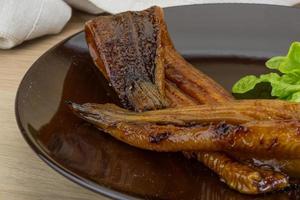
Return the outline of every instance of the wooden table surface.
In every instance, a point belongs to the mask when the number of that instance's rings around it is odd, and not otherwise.
[[[82,30],[84,22],[94,16],[85,14],[79,12],[75,12],[70,22],[60,34],[51,36],[44,37],[27,42],[11,50],[0,50],[0,200],[97,200],[103,200],[107,198],[86,189],[68,180],[53,170],[41,160],[37,156],[31,149],[22,137],[16,123],[14,112],[14,104],[16,92],[21,79],[32,64],[41,55],[51,47],[60,41],[78,31]]]

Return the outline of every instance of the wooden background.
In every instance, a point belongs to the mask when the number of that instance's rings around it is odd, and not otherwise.
[[[65,28],[63,32],[57,35],[44,37],[27,42],[11,50],[0,50],[0,200],[97,200],[103,200],[107,199],[76,184],[68,180],[53,170],[37,157],[22,137],[16,123],[14,112],[14,104],[17,88],[22,78],[28,69],[36,59],[51,47],[65,38],[83,29],[83,23],[94,16],[85,14],[79,12],[75,12],[70,22]]]

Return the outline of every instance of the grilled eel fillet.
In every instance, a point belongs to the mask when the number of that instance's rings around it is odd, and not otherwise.
[[[87,43],[91,54],[95,63],[104,76],[108,79],[118,95],[124,107],[130,108],[136,111],[142,111],[152,109],[159,109],[169,105],[164,97],[164,70],[162,41],[163,39],[163,27],[162,14],[161,9],[151,8],[142,12],[126,12],[118,15],[110,16],[103,16],[87,22],[85,30]]]
[[[162,12],[157,7],[150,12],[155,11],[155,14],[159,16],[158,19],[153,20],[156,22],[160,22],[162,28],[160,33],[163,33],[160,38],[164,38],[157,42],[162,42],[164,48],[169,50],[163,53],[165,53],[164,57],[164,61],[165,65],[168,64],[167,72],[169,72],[169,79],[175,80],[177,84],[182,85],[184,90],[184,84],[189,84],[188,88],[193,89],[190,91],[191,96],[196,93],[196,97],[198,102],[200,97],[201,100],[201,95],[197,95],[197,92],[192,92],[199,90],[203,93],[208,93],[200,102],[202,103],[217,102],[221,99],[232,99],[229,93],[226,92],[222,87],[217,84],[211,79],[205,75],[199,72],[192,67],[188,66],[189,69],[188,74],[178,68],[180,73],[182,73],[181,76],[190,76],[197,80],[194,82],[184,78],[180,80],[180,76],[172,77],[173,71],[177,69],[171,67],[176,66],[184,67],[182,69],[185,70],[187,65],[188,65],[175,50],[169,38],[164,24],[162,18]],[[96,41],[94,40],[95,36],[99,37],[98,32],[99,23],[95,23],[91,21],[87,24],[86,29],[87,39],[90,49],[91,54],[93,57],[96,64],[103,74],[108,78],[107,69],[110,70],[112,66],[106,65],[106,69],[102,59],[110,56],[110,52],[116,52],[114,51],[109,51],[105,52],[100,55],[100,51],[96,49],[106,48],[108,43],[109,46],[113,44],[115,40],[109,41],[111,42]],[[166,92],[167,97],[173,97],[167,99],[172,99],[172,100],[176,99],[176,104],[179,104],[180,100],[185,100],[181,103],[192,105],[197,101],[191,99],[187,100],[187,98],[183,99],[180,99],[180,92],[176,97],[176,92],[173,90],[169,90],[168,88],[174,88],[167,79],[165,82],[167,88]],[[216,159],[219,157],[219,161],[221,160],[226,161],[227,166],[231,166],[228,160],[230,158],[224,159],[224,155],[220,156],[215,152],[213,157],[211,152],[209,157]],[[126,95],[120,95],[120,99],[124,98],[123,105],[127,103],[128,105],[128,99],[126,102]],[[206,159],[201,160],[205,163],[207,162],[209,167],[213,167],[210,161]],[[158,84],[160,89],[161,94],[163,90],[163,84]],[[103,24],[103,23],[99,25],[105,28],[102,31],[110,24]],[[168,65],[176,59],[176,65]],[[164,74],[160,69],[155,73],[160,72],[160,75]],[[109,72],[110,80],[113,80],[111,74],[114,74]],[[210,91],[218,91],[212,95]],[[225,174],[220,172],[219,175],[223,176]],[[239,184],[239,181],[235,181],[237,182],[237,186],[243,184]],[[135,110],[143,110],[143,106],[141,108]],[[163,51],[158,51],[157,55]],[[181,80],[186,81],[182,84]],[[157,48],[162,47],[159,44]],[[232,186],[240,191],[242,190]],[[147,16],[149,13],[144,12]],[[117,84],[113,84],[114,88]],[[108,59],[103,59],[107,62]],[[150,54],[147,52],[146,56]],[[248,190],[253,192],[252,189]],[[128,17],[128,18],[132,18],[132,16]],[[159,62],[156,62],[156,66]],[[158,80],[156,83],[160,83]],[[150,103],[146,103],[147,106]],[[201,156],[198,156],[199,160]],[[238,177],[242,177],[245,175],[243,175]],[[145,101],[143,99],[142,103]],[[215,169],[216,167],[218,165],[215,165]],[[225,176],[225,181],[227,180]],[[145,20],[142,22],[145,23]],[[109,20],[108,18],[105,20]],[[150,11],[151,9],[147,10]],[[192,88],[189,87],[193,86]],[[142,15],[140,11],[141,16]],[[129,15],[129,13],[126,14]],[[126,20],[127,19],[121,19]],[[127,17],[122,17],[125,18]],[[126,41],[128,40],[123,40]],[[162,65],[157,65],[160,66]],[[200,80],[199,78],[200,75]],[[118,93],[118,88],[117,91]],[[154,107],[155,109],[155,104]],[[197,153],[200,154],[202,153]],[[208,155],[210,154],[205,154]],[[248,193],[250,192],[245,192]]]
[[[207,112],[197,112],[203,107],[208,107],[206,105],[195,107],[184,107],[177,109],[168,109],[138,113],[129,111],[116,106],[112,104],[86,104],[80,105],[72,103],[71,107],[77,115],[95,125],[100,129],[105,131],[122,141],[131,145],[144,149],[173,152],[182,151],[235,151],[259,155],[286,158],[300,158],[300,136],[299,138],[300,123],[298,120],[265,120],[262,118],[258,121],[254,121],[250,118],[243,117],[245,116],[235,108],[233,116],[229,110],[226,111],[228,118],[224,115],[219,113],[218,107],[216,105],[216,115],[208,115],[202,118],[201,115]],[[270,100],[269,104],[276,104],[276,100]],[[191,118],[185,114],[192,113]],[[193,110],[200,115],[194,115]],[[288,107],[288,102],[284,107]],[[271,118],[276,119],[276,115]],[[241,121],[239,117],[243,118]]]
[[[189,127],[194,125],[214,123],[218,123],[224,121],[229,124],[233,124],[237,125],[254,121],[269,120],[300,120],[300,104],[279,100],[235,100],[220,104],[211,105],[207,104],[203,105],[188,106],[176,108],[170,108],[158,110],[141,112],[142,113],[133,112],[119,107],[113,104],[85,104],[81,107],[82,111],[86,113],[87,116],[96,116],[105,122],[110,123],[127,123],[144,124],[173,125]]]

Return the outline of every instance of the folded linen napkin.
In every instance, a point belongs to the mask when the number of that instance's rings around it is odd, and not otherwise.
[[[111,13],[116,13],[128,10],[141,10],[153,5],[157,5],[164,7],[193,4],[216,3],[252,3],[269,4],[291,6],[300,3],[300,0],[64,0],[0,0],[0,49],[9,49],[27,40],[49,34],[54,34],[60,32],[70,18],[72,12],[71,7],[73,7],[89,13],[96,14],[100,13],[104,11]]]
[[[0,48],[7,49],[16,46],[24,41],[32,39],[43,35],[50,34],[54,34],[60,32],[71,16],[71,10],[70,6],[63,1],[59,0],[0,0]]]

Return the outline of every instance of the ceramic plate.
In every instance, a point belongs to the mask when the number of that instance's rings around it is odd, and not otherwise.
[[[232,199],[253,199],[253,196],[242,195],[230,189],[215,175],[203,165],[195,161],[186,160],[180,153],[158,153],[137,149],[120,142],[79,119],[70,112],[64,102],[70,100],[79,103],[93,102],[98,103],[119,102],[107,82],[93,64],[86,45],[84,33],[80,32],[56,45],[37,60],[26,74],[20,85],[16,100],[16,116],[19,127],[26,140],[39,157],[57,171],[71,180],[94,191],[116,199],[201,199],[205,200]],[[286,54],[291,41],[300,40],[300,9],[276,6],[239,4],[212,4],[178,7],[165,9],[165,16],[170,33],[177,49],[198,68],[206,73],[220,83],[229,90],[234,82],[246,74],[260,74],[266,72],[264,65],[265,60],[272,56]],[[300,194],[295,188],[284,192],[254,197],[258,199],[268,199],[297,198]],[[257,97],[264,92],[257,92],[244,96],[248,98]]]

